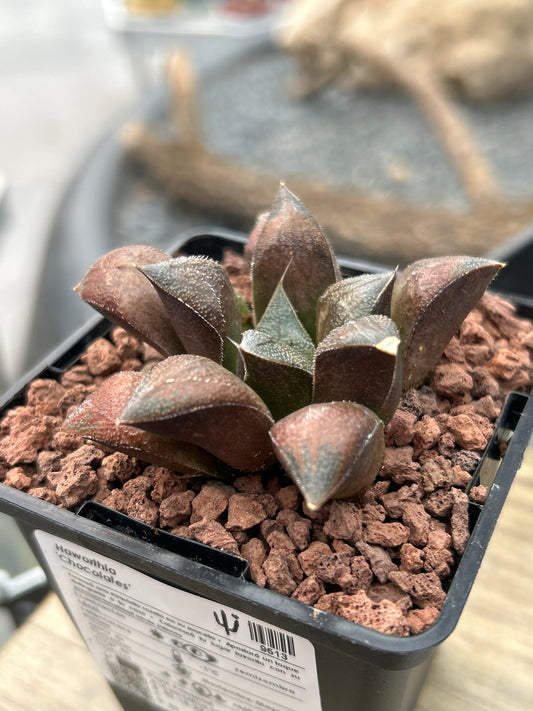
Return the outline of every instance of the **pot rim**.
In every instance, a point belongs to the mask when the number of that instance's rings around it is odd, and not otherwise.
[[[0,483],[0,509],[17,520],[31,544],[34,530],[44,530],[81,544],[94,546],[95,552],[114,558],[140,571],[193,593],[239,608],[257,617],[257,606],[261,607],[260,617],[272,624],[291,630],[315,643],[339,650],[386,668],[402,669],[416,666],[452,633],[457,624],[515,475],[519,468],[533,429],[533,397],[519,393],[511,393],[497,421],[493,435],[477,471],[477,476],[486,456],[498,450],[498,431],[509,426],[509,417],[516,426],[508,448],[500,463],[494,482],[484,505],[470,504],[475,521],[466,549],[455,571],[442,608],[436,622],[422,633],[408,637],[396,637],[373,630],[266,589],[244,579],[244,570],[233,574],[209,566],[119,531]],[[20,404],[27,385],[37,377],[57,378],[62,371],[78,359],[80,353],[91,340],[108,332],[113,325],[101,317],[96,317],[76,331],[6,392],[0,399],[0,412]],[[244,245],[245,239],[240,233],[208,228],[184,233],[173,251],[197,251],[199,243],[205,249],[217,241],[220,251],[225,246]],[[339,257],[341,268],[350,271],[382,271],[384,266]],[[526,298],[524,307],[533,315],[533,304]],[[225,556],[235,557],[223,552],[220,566],[226,565]],[[40,563],[47,567],[41,556]]]

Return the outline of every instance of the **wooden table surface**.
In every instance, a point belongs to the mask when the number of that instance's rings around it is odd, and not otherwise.
[[[533,518],[533,450],[530,446],[512,488],[464,612],[454,633],[438,650],[415,711],[531,711],[533,707],[533,557],[530,552]],[[75,628],[55,595],[51,594],[0,652],[0,711],[120,711],[120,707],[89,654]]]

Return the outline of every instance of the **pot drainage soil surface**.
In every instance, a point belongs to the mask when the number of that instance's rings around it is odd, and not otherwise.
[[[142,462],[120,453],[109,453],[60,431],[67,412],[82,402],[103,378],[118,370],[148,367],[158,354],[117,327],[88,346],[79,363],[64,372],[59,381],[39,379],[29,385],[25,404],[8,411],[0,425],[0,481],[64,508],[75,510],[87,500],[96,501],[148,524],[248,559],[254,583],[384,633],[400,636],[421,633],[436,620],[445,598],[448,584],[469,539],[469,500],[482,504],[488,492],[484,486],[468,487],[489,439],[506,394],[513,389],[528,392],[533,382],[532,368],[533,334],[530,321],[517,316],[513,304],[489,292],[469,315],[430,376],[428,384],[407,393],[386,430],[386,449],[383,466],[374,485],[357,499],[331,502],[315,513],[307,510],[297,489],[280,470],[240,476],[231,483],[181,477],[167,469]],[[227,263],[229,274],[239,280],[239,266],[234,255]]]

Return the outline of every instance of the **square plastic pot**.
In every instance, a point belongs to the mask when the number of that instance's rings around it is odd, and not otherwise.
[[[533,281],[531,277],[533,269],[533,224],[527,227],[516,235],[505,241],[489,252],[488,257],[506,263],[506,268],[500,271],[495,280],[494,285],[496,289],[527,298],[533,298]]]
[[[456,626],[533,429],[533,400],[524,394],[510,394],[471,485],[482,482],[490,488],[485,504],[470,503],[471,538],[454,574],[439,619],[424,633],[406,638],[388,636],[259,587],[249,580],[247,561],[229,554],[155,529],[93,502],[85,503],[76,514],[1,484],[0,510],[15,518],[48,577],[51,586],[59,595],[126,711],[208,711],[212,710],[255,711],[408,711],[414,707],[434,650],[449,636]],[[76,334],[0,401],[1,414],[22,403],[27,384],[36,377],[57,378],[74,363],[91,340],[108,332],[111,325],[101,319]],[[242,237],[218,233],[187,238],[178,246],[183,252],[221,257],[224,247],[242,248]],[[341,260],[345,275],[380,270],[380,266]],[[525,302],[518,306],[522,315],[533,317],[533,308]],[[507,444],[504,457],[500,455],[502,441]]]

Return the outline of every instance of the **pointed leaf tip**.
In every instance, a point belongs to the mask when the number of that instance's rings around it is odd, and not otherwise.
[[[390,316],[391,301],[393,288],[396,277],[397,270],[374,274],[364,274],[339,281],[331,285],[318,300],[317,307],[317,341],[320,342],[332,330],[346,323],[371,314],[379,314]]]
[[[312,398],[312,365],[296,351],[276,341],[269,335],[257,330],[249,330],[244,333],[239,351],[244,370],[245,382],[257,392],[267,405],[274,419],[278,419],[301,407],[310,403]]]
[[[186,475],[220,477],[222,466],[211,454],[189,443],[172,441],[134,427],[122,424],[120,420],[121,413],[142,380],[142,373],[134,371],[121,371],[111,376],[75,410],[69,416],[62,425],[65,431],[82,437],[98,444],[160,466],[164,466]]]
[[[225,270],[220,264],[209,258],[198,256],[177,258],[148,265],[141,268],[142,272],[157,290],[177,334],[188,353],[209,357],[219,363],[223,361],[226,366],[233,370],[234,365],[229,354],[235,355],[235,350],[230,347],[226,339],[230,339],[239,342],[241,333],[240,310],[235,293]]]
[[[316,510],[331,498],[346,498],[354,496],[372,484],[382,464],[384,449],[383,423],[372,411],[358,404],[349,402],[333,402],[322,404],[314,404],[301,409],[277,422],[269,432],[275,452],[287,472],[299,488],[308,506]]]
[[[271,337],[274,341],[295,351],[307,365],[308,369],[312,369],[315,347],[313,342],[298,317],[286,293],[283,283],[287,270],[286,270],[275,290],[266,309],[257,326],[257,330]]]
[[[393,291],[391,307],[391,314],[400,331],[404,365],[403,390],[418,386],[436,364],[446,346],[470,311],[475,306],[494,277],[502,267],[502,263],[478,257],[455,256],[421,259],[407,266],[397,279]]]
[[[148,371],[122,413],[120,421],[163,436],[198,445],[234,468],[249,471],[259,470],[272,464],[274,459],[268,433],[273,421],[268,409],[259,396],[238,377],[210,359],[193,355],[181,355],[165,359]]]
[[[362,404],[374,411],[385,423],[391,419],[400,401],[402,381],[402,362],[399,351],[400,341],[398,329],[391,319],[382,315],[370,315],[347,323],[332,330],[318,345],[315,358],[313,402],[326,402],[340,400],[348,400]]]
[[[80,294],[81,298],[112,322],[122,327],[137,337],[147,342],[164,355],[183,353],[183,347],[156,292],[144,276],[140,273],[135,265],[152,263],[170,259],[169,255],[154,247],[143,245],[132,245],[118,248],[102,256],[95,262],[75,289]]]
[[[252,266],[253,297],[256,323],[260,320],[273,294],[283,275],[287,271],[284,283],[286,293],[304,327],[313,339],[315,338],[316,304],[319,297],[329,285],[337,281],[340,277],[337,264],[330,245],[322,231],[306,207],[286,186],[282,184],[271,210],[263,222],[256,244]]]
[[[240,361],[243,365],[245,381],[261,396],[275,419],[279,419],[293,411],[310,403],[312,398],[312,372],[315,347],[309,335],[301,323],[284,290],[282,277],[256,329],[246,330],[239,346]]]

